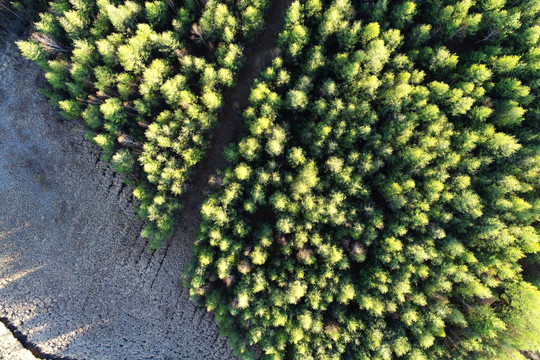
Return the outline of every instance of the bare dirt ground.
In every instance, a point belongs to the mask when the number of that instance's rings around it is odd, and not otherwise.
[[[223,148],[243,134],[241,112],[246,106],[251,84],[275,54],[276,41],[289,0],[274,1],[267,17],[272,21],[254,46],[247,50],[248,60],[239,76],[238,85],[226,94],[226,103],[207,156],[196,171],[192,186],[185,196],[185,208],[175,235],[163,248],[151,254],[146,251],[147,241],[138,236],[143,224],[135,216],[135,201],[131,195],[131,187],[124,184],[124,178],[112,172],[107,164],[100,161],[100,150],[85,139],[83,130],[76,124],[63,121],[36,89],[47,86],[42,73],[36,65],[23,59],[11,39],[0,45],[0,317],[39,358],[64,359],[234,359],[225,338],[220,335],[212,314],[197,311],[180,281],[184,266],[190,259],[200,220],[200,207],[206,195],[208,179],[224,167]],[[0,323],[0,359],[24,359],[28,352],[15,344],[10,332]]]

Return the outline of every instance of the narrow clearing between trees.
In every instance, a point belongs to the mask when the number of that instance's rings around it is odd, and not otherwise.
[[[246,107],[252,82],[275,56],[277,39],[289,0],[272,1],[266,31],[246,50],[247,60],[239,75],[237,86],[225,95],[225,105],[206,157],[200,164],[184,197],[184,206],[175,235],[159,250],[151,254],[146,251],[147,241],[138,236],[143,224],[135,218],[135,201],[131,195],[132,187],[124,185],[124,178],[112,172],[107,164],[100,160],[100,150],[85,139],[83,130],[78,126],[62,120],[56,112],[36,90],[46,86],[42,71],[35,64],[23,59],[12,40],[0,46],[0,316],[28,347],[48,358],[103,359],[234,359],[226,339],[220,335],[212,314],[197,311],[181,281],[184,266],[190,259],[200,220],[200,208],[208,192],[208,180],[224,167],[223,148],[240,137],[243,132],[242,110]],[[9,331],[3,331],[0,336],[11,342]]]

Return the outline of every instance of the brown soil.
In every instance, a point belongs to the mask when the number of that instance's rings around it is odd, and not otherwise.
[[[272,1],[267,17],[268,21],[265,29],[261,35],[255,40],[253,44],[245,49],[247,60],[237,78],[237,86],[227,91],[224,97],[224,104],[217,126],[213,131],[211,138],[211,144],[204,159],[200,162],[192,178],[192,184],[184,199],[184,209],[181,215],[182,220],[188,217],[198,223],[201,219],[200,208],[207,195],[208,190],[208,183],[212,177],[218,175],[219,171],[225,167],[225,161],[223,151],[226,146],[239,140],[245,131],[242,113],[247,108],[249,95],[254,81],[271,62],[278,52],[277,45],[278,35],[283,26],[286,11],[291,3],[291,0]],[[198,226],[193,229],[193,238],[195,236]]]

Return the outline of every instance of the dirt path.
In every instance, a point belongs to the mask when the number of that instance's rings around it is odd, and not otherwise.
[[[35,349],[53,359],[234,359],[225,338],[220,336],[212,314],[198,312],[181,283],[182,270],[193,254],[191,248],[200,220],[200,207],[204,199],[208,178],[224,166],[222,148],[242,135],[244,125],[239,114],[246,105],[253,79],[270,63],[289,0],[274,1],[268,16],[272,23],[248,52],[248,60],[240,74],[237,87],[225,95],[226,103],[208,155],[200,165],[193,179],[193,185],[185,195],[185,206],[176,234],[163,248],[150,255],[146,250],[146,241],[138,236],[143,224],[135,218],[135,203],[129,187],[100,160],[100,150],[85,139],[82,130],[69,123],[62,122],[57,113],[37,92],[37,88],[45,86],[44,76],[37,66],[21,58],[14,44],[0,45],[0,315],[13,329],[17,329]]]
[[[246,62],[240,71],[237,80],[237,86],[227,92],[224,97],[224,104],[218,124],[213,132],[211,144],[206,156],[197,167],[196,171],[192,179],[192,185],[185,198],[182,218],[195,215],[195,220],[198,224],[201,219],[200,210],[202,203],[207,196],[206,192],[209,179],[225,167],[223,151],[226,146],[239,140],[245,131],[242,114],[247,106],[252,84],[265,68],[270,65],[277,52],[277,39],[284,23],[285,14],[292,0],[274,0],[268,12],[267,18],[269,21],[263,33],[255,41],[252,46],[246,48]],[[197,228],[193,228],[193,237],[195,237]],[[182,236],[182,229],[175,237]]]

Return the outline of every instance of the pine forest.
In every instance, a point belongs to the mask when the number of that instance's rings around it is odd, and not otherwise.
[[[29,37],[16,43],[24,56],[41,66],[50,85],[41,91],[67,120],[85,124],[87,140],[102,147],[102,156],[116,173],[126,174],[137,183],[132,193],[138,201],[137,215],[146,223],[141,235],[149,239],[149,252],[169,241],[179,223],[185,195],[199,179],[194,175],[209,151],[225,106],[226,94],[237,90],[241,70],[253,60],[250,50],[270,24],[280,24],[272,59],[260,70],[237,117],[244,130],[222,152],[226,162],[200,209],[202,218],[191,261],[179,277],[202,312],[211,312],[239,359],[291,360],[444,359],[525,359],[540,355],[540,275],[540,237],[540,0],[273,0],[55,0],[12,3],[14,9],[39,8]],[[268,10],[278,2],[288,9],[278,23]]]

